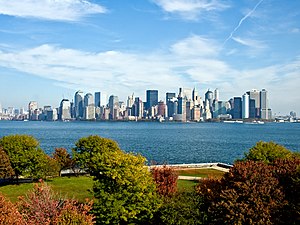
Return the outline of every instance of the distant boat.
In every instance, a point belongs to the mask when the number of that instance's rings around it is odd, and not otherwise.
[[[26,122],[30,121],[27,119],[22,120],[25,122]]]

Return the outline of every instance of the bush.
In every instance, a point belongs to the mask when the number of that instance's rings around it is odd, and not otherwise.
[[[26,224],[22,216],[18,211],[14,204],[13,204],[9,201],[6,200],[4,196],[0,193],[0,225],[24,225]]]
[[[160,167],[158,166],[156,166],[151,169],[151,171],[154,181],[156,185],[156,189],[159,194],[163,196],[170,196],[176,193],[177,191],[177,185],[178,175],[174,169],[174,168],[164,165]]]

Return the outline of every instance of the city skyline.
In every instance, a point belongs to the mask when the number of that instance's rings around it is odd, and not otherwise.
[[[132,93],[146,101],[146,90],[158,90],[160,99],[166,100],[160,93],[177,92],[179,87],[197,87],[202,96],[210,88],[219,88],[223,100],[242,95],[251,88],[261,90],[265,88],[270,94],[270,106],[275,114],[288,114],[291,110],[300,115],[300,92],[298,86],[300,82],[300,1],[244,0],[240,1],[214,0],[144,0],[121,1],[116,0],[104,1],[63,0],[57,1],[34,0],[12,1],[0,0],[0,102],[3,107],[26,107],[29,101],[37,101],[41,105],[57,106],[60,99],[65,98],[72,100],[75,92],[80,89],[86,93],[99,91],[107,94],[107,100],[110,95],[125,96],[119,100],[126,101],[126,97]]]

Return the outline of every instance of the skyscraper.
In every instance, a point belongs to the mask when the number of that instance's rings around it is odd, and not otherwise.
[[[269,109],[268,94],[267,90],[266,89],[262,89],[262,91],[260,91],[260,105],[261,115],[261,119],[271,119],[272,116],[271,109]]]
[[[101,107],[101,92],[95,92],[95,107]]]
[[[114,120],[118,119],[119,115],[119,101],[118,96],[111,95],[109,98],[109,107],[110,111],[109,116],[111,120]]]
[[[83,103],[84,96],[83,92],[79,90],[79,91],[76,92],[74,98],[75,102],[74,103],[75,113],[75,117],[76,119],[80,119],[83,118],[84,110],[84,101]]]
[[[179,89],[178,101],[177,118],[178,121],[182,121],[185,122],[186,120],[186,103],[187,97],[185,96],[184,95],[182,88]]]
[[[158,90],[147,90],[146,93],[146,110],[150,109],[153,106],[158,105]]]
[[[175,102],[177,101],[176,94],[174,93],[168,93],[170,92],[166,93],[166,97],[167,113],[167,117],[172,117],[177,113],[176,106]]]
[[[242,97],[242,118],[245,119],[249,118],[249,96],[246,92]]]
[[[242,98],[240,97],[234,97],[233,104],[234,105],[233,112],[233,119],[241,119],[242,117]]]
[[[95,119],[95,109],[94,98],[92,94],[91,93],[87,93],[84,97],[84,119],[89,120]]]
[[[71,119],[71,104],[69,100],[67,99],[63,99],[60,104],[59,111],[59,119],[65,121],[63,120],[67,120]]]
[[[255,109],[255,116],[253,117],[251,116],[253,112],[251,110],[253,110],[251,106],[250,109],[251,107],[250,111],[250,118],[260,118],[260,91],[259,91],[255,89],[250,90],[252,91],[245,92],[249,95],[249,99],[252,100],[256,101],[255,102],[255,107],[254,105]],[[252,104],[254,103],[251,103],[251,101],[248,102]]]

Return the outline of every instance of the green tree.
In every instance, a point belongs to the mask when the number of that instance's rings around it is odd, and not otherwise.
[[[53,154],[53,159],[58,163],[59,169],[59,176],[61,176],[61,171],[66,169],[70,169],[72,165],[72,160],[71,156],[67,151],[65,148],[55,148],[55,152]]]
[[[9,157],[11,165],[14,171],[14,173],[18,180],[20,175],[34,177],[32,178],[37,178],[45,175],[44,173],[47,160],[46,159],[46,155],[39,146],[39,142],[31,136],[25,135],[8,135],[10,136],[5,136],[0,139],[0,145]]]
[[[160,205],[160,200],[155,190],[155,185],[150,173],[145,165],[145,158],[141,156],[123,152],[114,141],[96,136],[81,138],[76,144],[73,154],[74,158],[79,165],[88,170],[94,177],[94,195],[96,199],[94,206],[94,212],[96,216],[98,224],[144,224],[152,218],[155,211]]]
[[[0,178],[9,178],[13,176],[14,174],[14,172],[11,166],[11,164],[8,156],[4,150],[0,146]]]
[[[293,152],[287,149],[283,146],[275,143],[271,141],[272,142],[265,142],[261,141],[257,143],[256,144],[256,145],[250,149],[248,153],[245,153],[245,160],[262,161],[267,163],[271,163],[275,161],[276,159],[281,158],[288,158],[293,156],[294,154]]]

